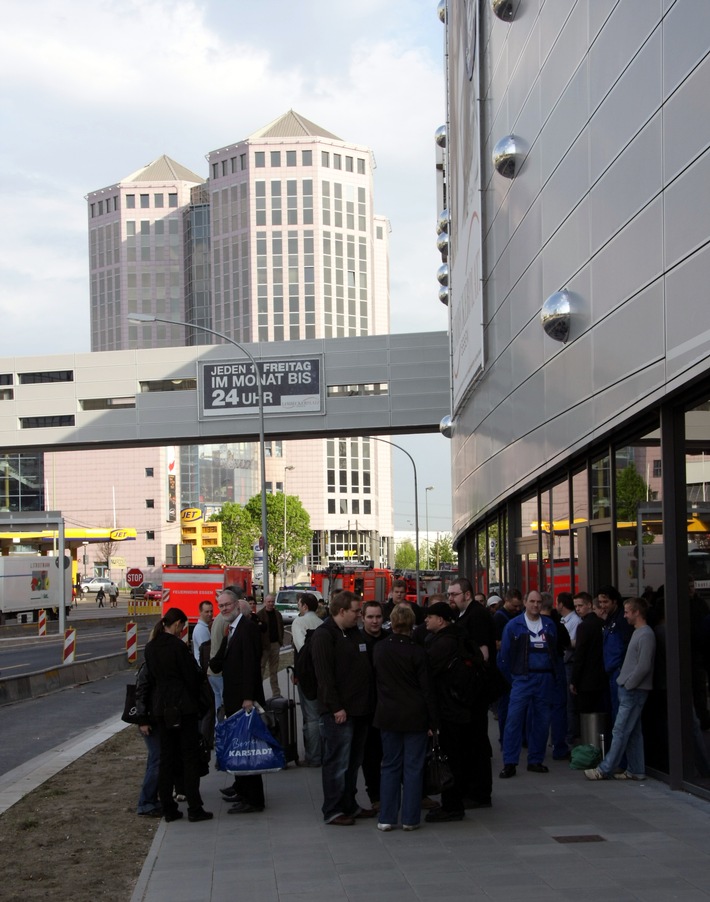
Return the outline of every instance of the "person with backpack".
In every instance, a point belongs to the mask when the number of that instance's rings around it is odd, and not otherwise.
[[[310,638],[315,630],[321,626],[322,622],[316,613],[318,606],[318,599],[311,593],[304,593],[297,601],[299,614],[291,626],[292,642],[294,649],[294,682],[298,691],[303,724],[303,736],[305,760],[302,766],[313,767],[321,767],[322,757],[317,696],[317,686],[307,687],[308,678],[304,676],[303,685],[298,675],[306,663],[305,658],[300,658],[307,640],[310,647]],[[310,658],[310,648],[307,656]]]

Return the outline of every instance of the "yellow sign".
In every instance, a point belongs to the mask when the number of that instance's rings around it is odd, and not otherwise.
[[[182,511],[180,515],[181,521],[183,523],[194,522],[202,519],[203,514],[201,509],[193,508],[189,508]]]
[[[122,541],[128,539],[136,539],[136,533],[135,529],[112,529],[109,534],[109,541]]]
[[[125,558],[121,557],[110,557],[109,564],[110,568],[114,569],[121,569],[126,567],[126,562]]]

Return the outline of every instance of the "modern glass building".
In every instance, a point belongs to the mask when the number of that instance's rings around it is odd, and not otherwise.
[[[659,652],[654,693],[647,707],[645,732],[648,768],[671,784],[710,796],[708,745],[707,689],[710,576],[710,304],[710,225],[705,187],[710,181],[710,133],[705,112],[710,83],[710,17],[702,5],[676,0],[659,3],[536,3],[469,0],[439,4],[447,35],[447,123],[439,138],[445,290],[442,297],[450,306],[453,371],[452,430],[455,541],[464,572],[472,574],[480,588],[596,589],[612,582],[627,596],[647,593],[655,599]]]

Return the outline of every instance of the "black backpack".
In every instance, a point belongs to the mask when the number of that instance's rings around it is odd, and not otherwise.
[[[316,629],[308,629],[305,634],[304,643],[300,651],[295,654],[294,667],[294,673],[301,690],[306,698],[311,701],[316,699],[318,687],[316,673],[312,655],[312,636]]]
[[[479,647],[468,637],[462,637],[459,642],[458,652],[447,667],[447,688],[452,698],[468,708],[477,703],[489,705],[508,690],[508,684],[497,669],[495,662],[485,661]]]

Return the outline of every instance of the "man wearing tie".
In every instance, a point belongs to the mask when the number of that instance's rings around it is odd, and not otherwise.
[[[219,610],[226,623],[225,635],[217,655],[209,662],[212,671],[223,675],[223,702],[226,716],[230,716],[241,708],[248,712],[252,710],[256,701],[263,705],[265,701],[261,676],[261,661],[262,643],[259,627],[238,610],[242,594],[239,590],[230,588],[222,591],[217,597]],[[222,792],[226,799],[234,802],[228,814],[242,814],[262,812],[265,804],[262,775],[235,776],[234,787]]]

